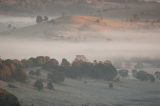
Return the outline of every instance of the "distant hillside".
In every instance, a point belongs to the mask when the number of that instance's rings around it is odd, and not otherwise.
[[[109,18],[114,19],[112,18],[119,19],[126,19],[134,15],[135,14],[140,15],[142,19],[157,19],[159,16],[160,12],[158,11],[160,8],[160,3],[154,2],[143,2],[147,0],[1,0],[0,5],[0,14],[19,15],[26,15],[24,16],[33,15],[41,15],[41,14],[45,15],[49,15],[53,16],[58,15],[58,16],[62,14],[73,15],[81,15],[100,16],[106,18],[106,17]]]
[[[129,30],[142,29],[147,27],[148,29],[149,22],[148,24],[141,22],[133,23],[125,21],[118,21],[105,19],[97,17],[85,16],[65,16],[56,19],[45,22],[44,22],[30,26],[25,27],[9,31],[1,33],[1,35],[16,37],[23,38],[30,38],[43,39],[41,38],[50,39],[67,39],[71,40],[76,39],[74,40],[87,39],[95,39],[100,38],[100,39],[104,38],[104,37],[108,31],[120,31]]]

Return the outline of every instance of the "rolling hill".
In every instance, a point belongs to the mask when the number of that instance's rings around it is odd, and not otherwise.
[[[103,19],[98,17],[86,16],[65,16],[60,18],[49,20],[51,21],[44,22],[37,24],[21,28],[18,28],[18,29],[5,32],[1,33],[1,35],[6,36],[18,38],[26,38],[45,39],[58,39],[62,40],[66,39],[71,40],[75,40],[94,39],[108,39],[104,37],[106,37],[106,33],[116,31],[122,31],[120,32],[131,30],[143,29],[147,28],[148,30],[148,27],[153,28],[153,27],[150,27],[151,23],[138,22],[134,23],[135,22],[119,21],[111,20],[107,19]],[[158,28],[156,24],[154,27]]]

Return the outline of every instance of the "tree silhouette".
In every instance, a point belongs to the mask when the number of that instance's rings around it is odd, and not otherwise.
[[[34,83],[34,87],[39,91],[40,91],[44,88],[42,80],[38,80]]]

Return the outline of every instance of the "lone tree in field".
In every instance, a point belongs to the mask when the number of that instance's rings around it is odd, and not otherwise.
[[[36,19],[36,23],[38,24],[42,22],[43,22],[43,20],[42,16],[37,16]]]
[[[51,90],[55,90],[53,85],[52,82],[48,82],[47,84],[47,88]]]
[[[44,21],[48,21],[49,20],[48,16],[44,16],[43,22]]]
[[[109,83],[109,88],[113,88],[113,83]]]
[[[121,77],[127,77],[128,75],[128,70],[119,70],[118,72]]]
[[[154,75],[156,78],[156,79],[160,80],[160,71],[159,73],[158,71],[154,73]]]
[[[34,84],[34,87],[39,91],[43,89],[44,88],[43,83],[41,80],[37,80]]]
[[[56,83],[60,83],[64,81],[65,80],[65,76],[64,73],[61,72],[56,70],[52,70],[53,72],[48,74],[48,78],[47,76],[48,80],[50,80],[52,82]]]

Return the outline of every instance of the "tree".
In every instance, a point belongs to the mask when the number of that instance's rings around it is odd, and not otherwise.
[[[51,59],[47,62],[46,63],[43,68],[48,69],[58,69],[59,68],[59,64],[58,60],[54,59]]]
[[[44,21],[48,21],[49,17],[48,19],[48,16],[44,16],[43,22]]]
[[[117,76],[117,71],[113,65],[111,64],[105,64],[102,62],[97,63],[96,65],[94,65],[92,73],[94,73],[91,75],[95,78],[103,79],[111,81],[112,80]]]
[[[12,29],[12,25],[10,24],[9,23],[7,27],[9,30]]]
[[[136,78],[142,81],[147,81],[148,79],[148,73],[144,71],[139,71],[138,73],[137,71]]]
[[[154,75],[150,74],[148,74],[148,77],[151,82],[155,82],[155,78]]]
[[[25,69],[17,69],[15,73],[13,74],[13,78],[17,80],[18,81],[22,82],[26,82],[27,78],[27,75],[25,71],[23,70]]]
[[[85,55],[76,55],[76,57],[74,61],[78,61],[87,62],[88,60]]]
[[[34,87],[39,91],[43,89],[44,88],[42,80],[38,80],[34,83]]]
[[[139,71],[138,73],[137,71],[136,78],[142,81],[148,81],[155,82],[155,77],[151,74],[148,73],[144,71]]]
[[[113,88],[113,83],[109,83],[109,88]]]
[[[35,63],[37,66],[41,66],[46,64],[50,59],[48,56],[39,56],[35,58]]]
[[[63,58],[61,64],[61,66],[65,67],[69,67],[70,65],[70,63],[67,59]]]
[[[128,70],[119,70],[119,75],[122,77],[127,77],[128,75]]]
[[[37,16],[36,19],[36,23],[38,24],[43,22],[43,20],[42,16]]]
[[[48,74],[48,80],[54,82],[55,83],[59,83],[64,81],[65,80],[65,76],[64,73],[61,72],[56,70],[53,70],[52,72]]]
[[[63,58],[60,66],[60,71],[64,73],[67,77],[70,77],[71,69],[71,65],[69,61],[67,59]]]
[[[53,90],[54,90],[54,86],[53,86],[52,82],[48,82],[47,84],[47,88]]]
[[[160,71],[159,73],[158,71],[154,73],[154,75],[156,78],[156,79],[160,80]]]
[[[132,70],[132,76],[135,77],[136,77],[137,71],[138,70]]]

